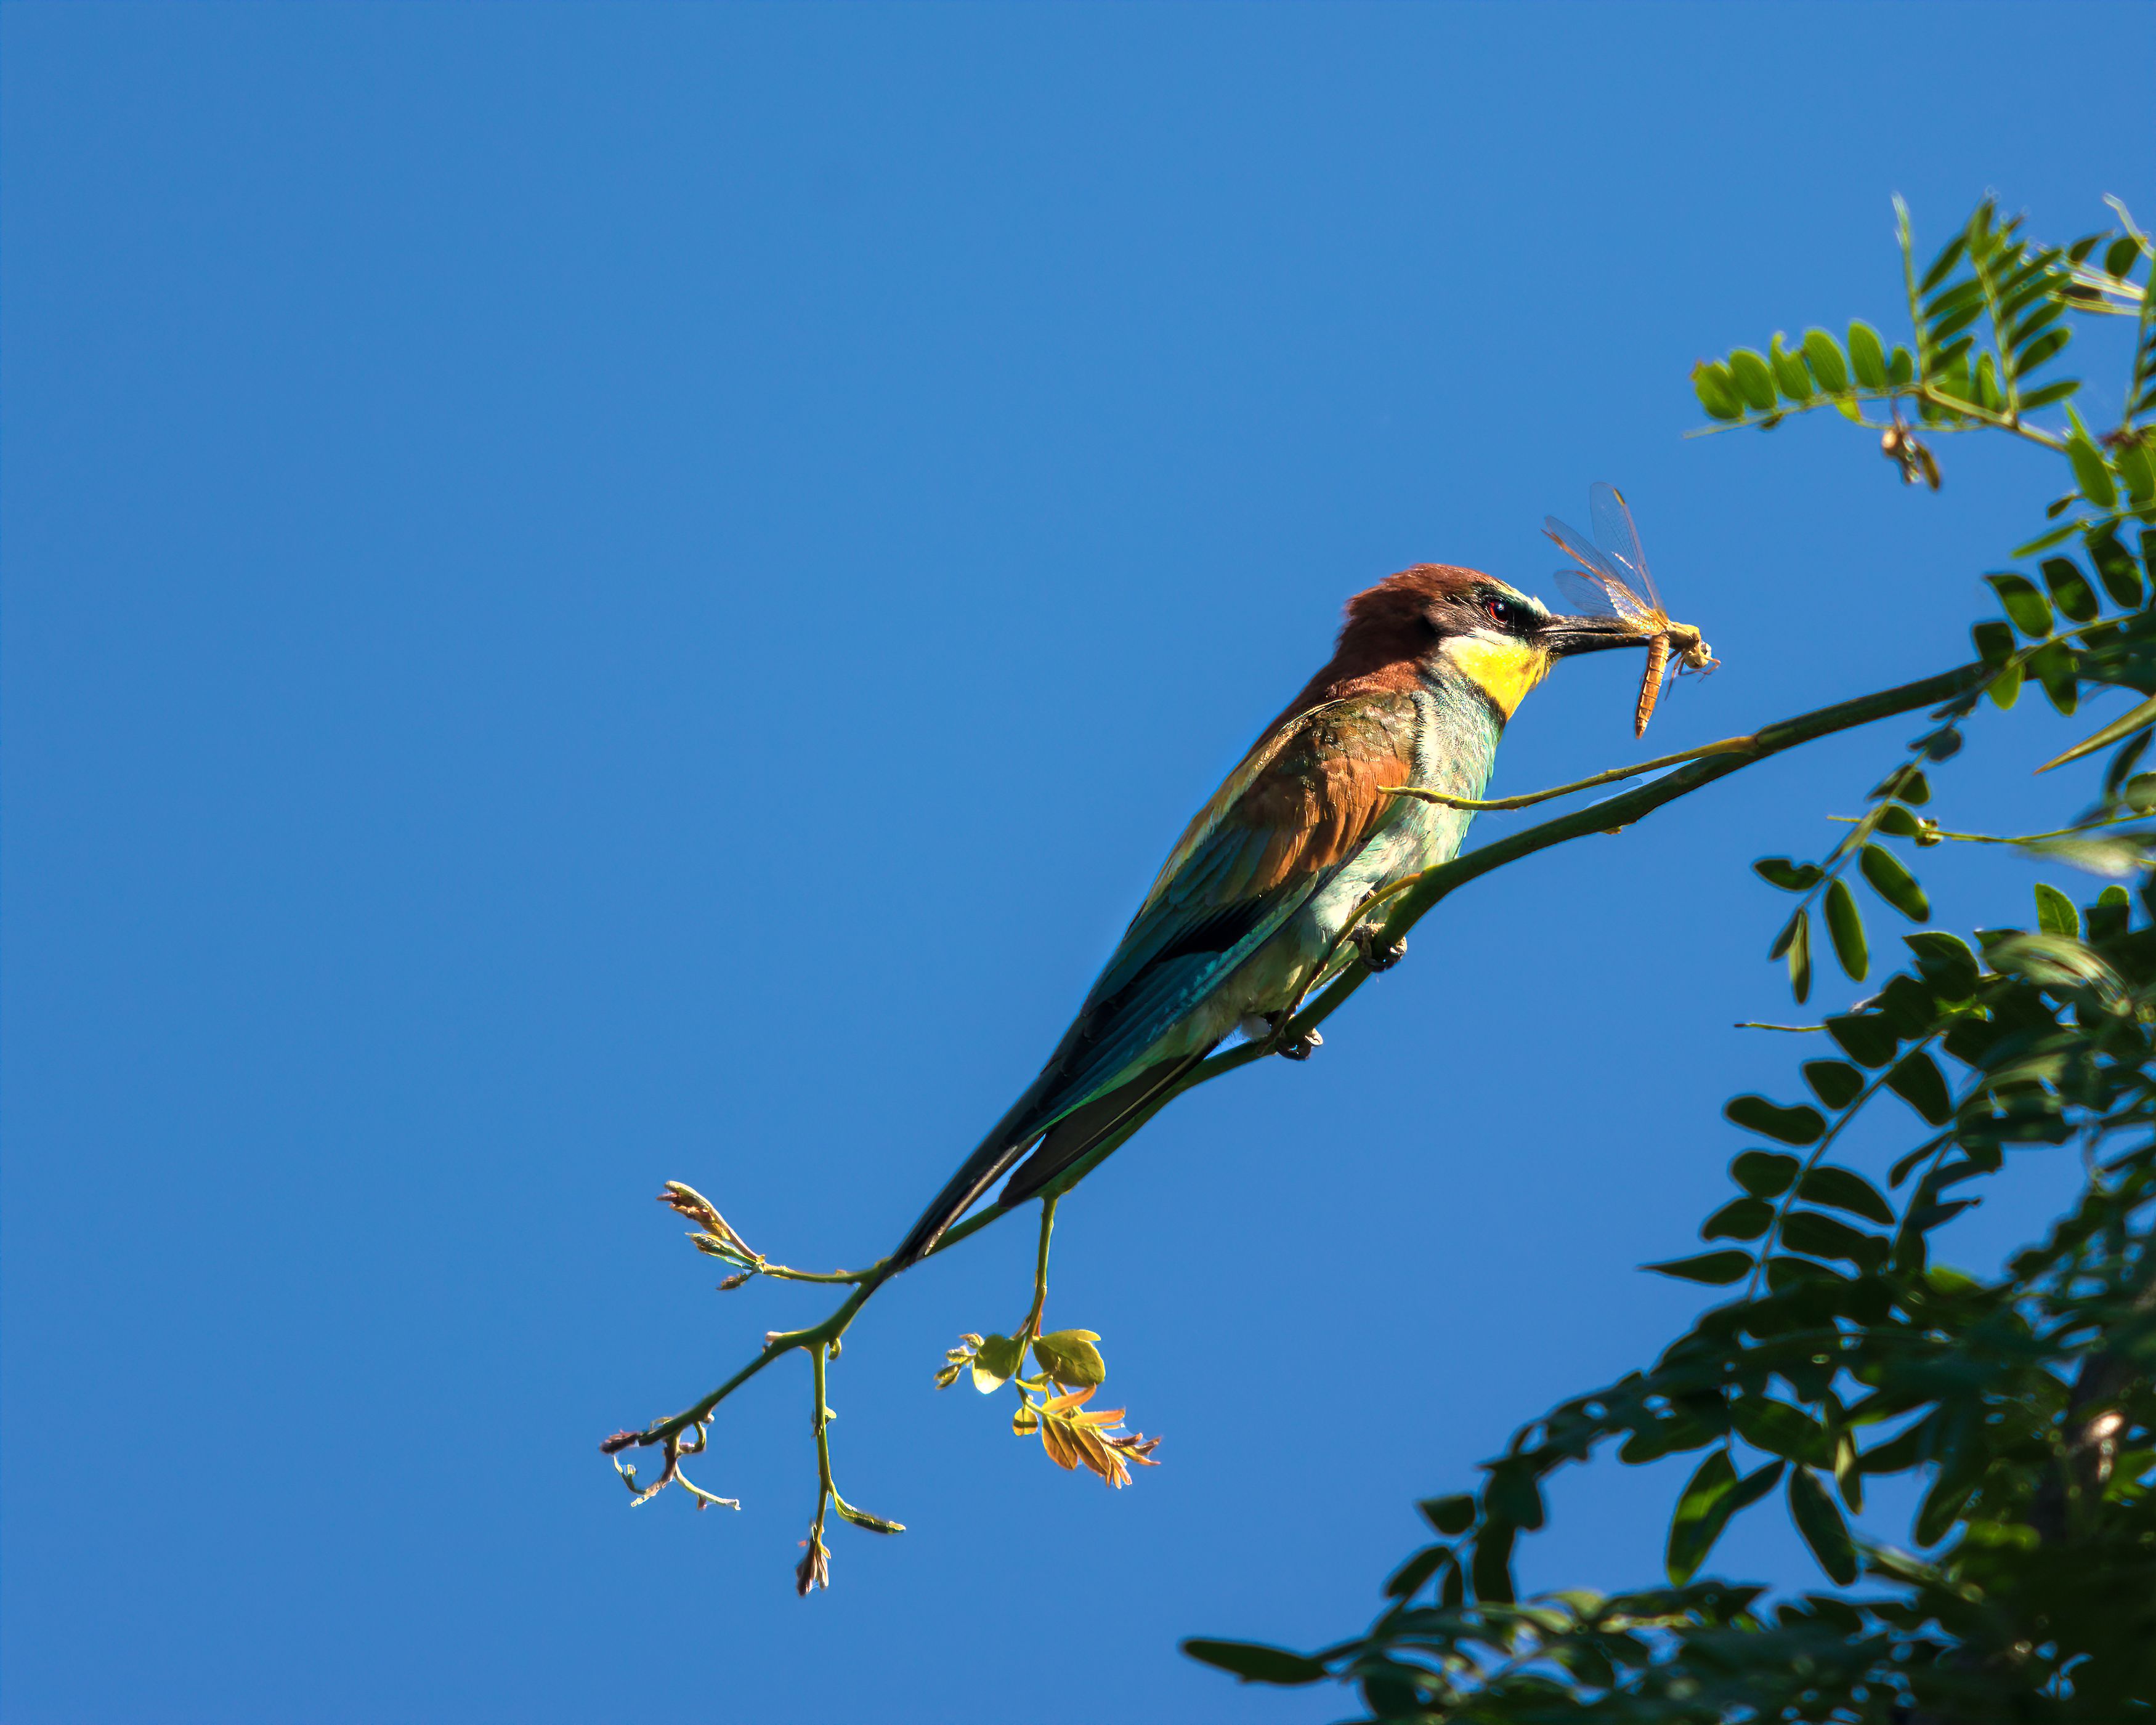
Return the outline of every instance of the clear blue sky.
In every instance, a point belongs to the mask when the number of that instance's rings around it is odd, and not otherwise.
[[[1892,726],[1757,770],[1621,836],[1546,855],[1454,899],[1299,1067],[1274,1061],[1179,1105],[1064,1208],[1050,1320],[1091,1328],[1165,1465],[1113,1496],[1009,1437],[1006,1408],[929,1382],[952,1339],[1022,1315],[1030,1229],[1001,1227],[890,1290],[834,1371],[841,1486],[914,1530],[889,1542],[837,1528],[834,1592],[797,1601],[788,1574],[813,1499],[805,1368],[774,1369],[728,1410],[702,1475],[746,1507],[698,1517],[675,1493],[633,1513],[594,1442],[685,1402],[816,1299],[766,1285],[725,1297],[650,1194],[687,1179],[775,1257],[830,1265],[883,1251],[1045,1054],[1188,814],[1326,652],[1342,599],[1410,560],[1466,561],[1548,591],[1540,522],[1606,478],[1627,488],[1673,607],[1706,626],[1726,668],[1678,694],[1648,746],[1668,750],[1958,661],[1979,586],[2059,487],[2037,453],[1948,444],[1943,493],[1912,493],[1839,421],[1692,442],[1691,361],[1807,322],[1898,324],[1892,192],[1935,243],[1989,187],[2054,236],[2100,225],[2107,191],[2156,216],[2149,7],[542,8],[8,5],[4,12],[5,1088],[4,1715],[11,1723],[192,1721],[1321,1721],[1345,1698],[1240,1690],[1173,1652],[1190,1632],[1321,1642],[1366,1622],[1414,1515],[1552,1399],[1637,1364],[1697,1303],[1635,1266],[1680,1251],[1724,1190],[1728,1093],[1791,1089],[1789,1044],[1728,1026],[1784,1011],[1754,855],[1817,852],[1901,742]],[[1567,1490],[1523,1566],[1532,1584],[1620,1584],[1655,1573],[1672,1476]],[[1515,791],[1630,759],[1629,663],[1582,662],[1523,709],[1498,770]],[[2035,718],[1986,729],[1939,787],[1942,813],[2046,821],[2081,789],[2025,777],[2066,731]],[[2025,916],[2027,869],[1965,857],[1932,881],[1949,921]],[[1800,1581],[1804,1561],[1770,1515],[1728,1541],[1727,1568]],[[1957,1249],[1983,1261],[2026,1221],[1992,1210],[1961,1226]]]

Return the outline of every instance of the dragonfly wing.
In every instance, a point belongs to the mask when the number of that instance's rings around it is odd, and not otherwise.
[[[1557,570],[1553,577],[1568,605],[1575,612],[1597,616],[1622,616],[1605,582],[1575,567]]]
[[[1595,578],[1623,586],[1626,578],[1625,572],[1598,549],[1591,538],[1554,517],[1545,515],[1544,533],[1578,561]]]
[[[1590,488],[1590,516],[1596,540],[1604,555],[1619,566],[1626,582],[1645,601],[1646,607],[1659,611],[1661,607],[1628,505],[1614,487],[1599,481]]]

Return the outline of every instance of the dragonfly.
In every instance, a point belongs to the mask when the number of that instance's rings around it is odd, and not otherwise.
[[[1679,672],[1707,673],[1719,664],[1697,627],[1674,622],[1664,608],[1648,569],[1633,517],[1621,494],[1613,486],[1599,482],[1589,489],[1593,540],[1553,516],[1545,516],[1544,532],[1579,566],[1558,571],[1554,578],[1573,606],[1583,612],[1619,617],[1648,640],[1648,656],[1635,711],[1635,736],[1643,735],[1661,695],[1666,674],[1673,659]]]

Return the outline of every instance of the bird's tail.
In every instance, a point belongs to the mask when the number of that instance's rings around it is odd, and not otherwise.
[[[932,1200],[889,1262],[888,1275],[902,1272],[932,1251],[944,1232],[959,1219],[991,1185],[1019,1160],[1039,1134],[1037,1104],[1029,1093],[992,1131]]]
[[[1204,1056],[1202,1052],[1145,1069],[1138,1077],[1055,1119],[1059,1109],[1041,1093],[1046,1086],[1040,1083],[1013,1108],[936,1197],[890,1262],[889,1275],[903,1271],[932,1251],[943,1234],[1038,1141],[1038,1147],[1007,1188],[1000,1201],[1006,1207],[1023,1202],[1040,1191],[1106,1139],[1130,1125],[1134,1116],[1148,1114],[1181,1077]]]

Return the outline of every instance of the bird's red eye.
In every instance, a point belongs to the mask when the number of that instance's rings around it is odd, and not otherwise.
[[[1515,622],[1515,608],[1507,601],[1501,598],[1491,596],[1485,600],[1485,609],[1491,622],[1502,628],[1510,629]]]

